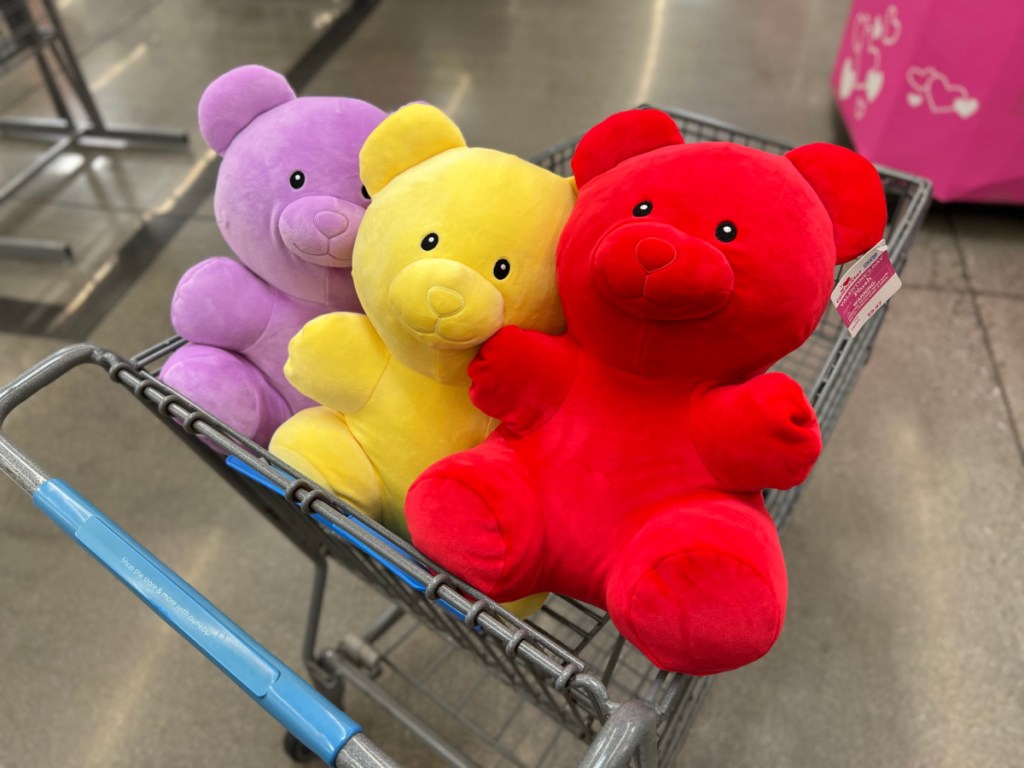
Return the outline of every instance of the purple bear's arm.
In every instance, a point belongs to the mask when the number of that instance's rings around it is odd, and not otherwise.
[[[243,351],[260,338],[272,315],[277,292],[238,262],[226,257],[214,257],[199,263],[186,272],[179,282],[172,300],[171,321],[176,332],[189,341],[215,346],[230,350]]]

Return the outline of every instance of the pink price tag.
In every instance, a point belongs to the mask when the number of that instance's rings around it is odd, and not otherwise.
[[[901,286],[901,282],[890,261],[887,244],[882,240],[868,252],[857,260],[847,272],[842,275],[839,283],[831,294],[831,299],[851,336],[855,336],[862,327],[895,293]]]

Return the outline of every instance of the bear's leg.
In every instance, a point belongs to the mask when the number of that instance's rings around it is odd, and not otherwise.
[[[406,519],[414,544],[430,558],[499,602],[517,600],[537,591],[544,532],[535,493],[527,478],[525,468],[504,441],[495,435],[479,446],[447,458],[427,469],[411,487],[406,499]]]
[[[764,509],[726,497],[661,505],[650,513],[631,539],[622,542],[620,560],[612,567],[606,590],[608,612],[621,633],[663,670],[703,675],[729,670],[754,661],[768,651],[781,631],[788,595],[785,568],[776,529]]]
[[[197,344],[188,344],[172,354],[162,368],[160,379],[229,426],[262,446],[266,446],[275,429],[292,414],[289,406],[258,369],[240,355],[215,347]]]
[[[361,446],[351,433],[343,415],[329,408],[319,406],[300,411],[282,424],[270,441],[269,450],[273,455],[318,484],[330,490],[372,519],[380,521],[382,516],[382,505],[380,481],[375,469]]]

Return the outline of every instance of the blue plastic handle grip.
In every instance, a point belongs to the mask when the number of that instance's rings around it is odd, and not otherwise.
[[[163,563],[134,540],[70,486],[60,480],[50,478],[33,494],[33,502],[162,618],[182,635],[243,689],[262,707],[328,765],[334,765],[338,752],[361,728],[285,665],[268,652]]]

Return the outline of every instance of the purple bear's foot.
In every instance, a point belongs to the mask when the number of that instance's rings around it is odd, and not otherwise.
[[[261,372],[239,355],[219,348],[189,343],[171,355],[160,373],[160,379],[226,424],[265,448],[277,427],[292,414],[284,399],[270,384]]]

